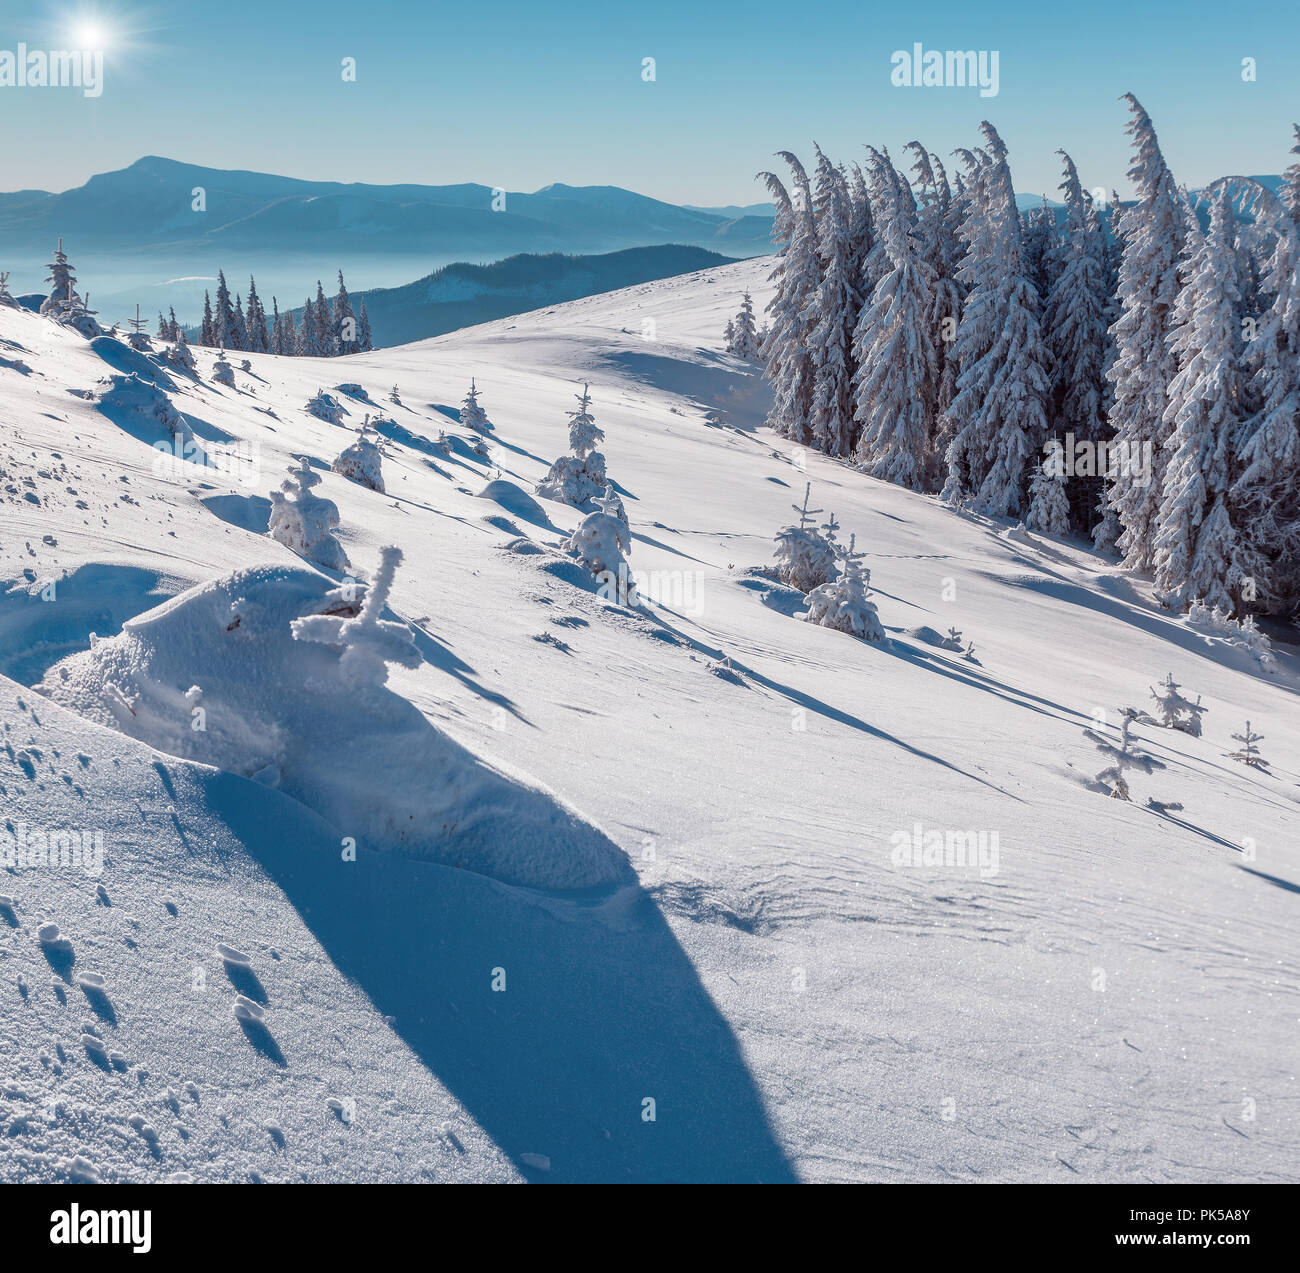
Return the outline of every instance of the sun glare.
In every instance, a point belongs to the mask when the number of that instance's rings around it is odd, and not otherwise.
[[[109,38],[107,30],[102,23],[91,21],[82,21],[77,24],[74,31],[77,47],[84,49],[103,49],[109,44]]]

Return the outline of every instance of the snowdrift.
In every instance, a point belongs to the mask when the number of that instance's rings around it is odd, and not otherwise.
[[[542,889],[575,890],[615,884],[630,873],[626,857],[606,836],[546,792],[498,772],[430,724],[412,704],[381,684],[359,683],[345,673],[338,648],[294,638],[291,623],[308,615],[357,615],[366,589],[350,581],[341,586],[310,569],[267,565],[245,569],[192,588],[125,623],[119,636],[92,641],[92,648],[61,661],[48,670],[40,690],[65,706],[167,752],[276,786],[335,825],[345,849],[396,851],[485,874],[508,883]]]

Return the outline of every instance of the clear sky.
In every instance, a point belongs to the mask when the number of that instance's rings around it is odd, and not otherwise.
[[[1133,90],[1152,116],[1177,179],[1194,187],[1228,172],[1277,173],[1289,163],[1290,122],[1300,116],[1300,25],[1295,0],[1164,3],[1110,0],[1067,6],[1021,0],[873,4],[864,0],[643,2],[570,0],[167,0],[3,0],[0,49],[80,47],[73,34],[98,26],[106,52],[104,94],[89,100],[75,90],[0,88],[0,189],[65,189],[150,153],[212,167],[253,169],[321,180],[482,184],[527,191],[552,182],[619,185],[671,201],[711,205],[755,202],[765,197],[752,178],[781,147],[807,154],[814,138],[836,159],[859,159],[863,141],[887,145],[896,156],[915,137],[945,157],[954,146],[978,142],[978,120],[992,119],[1008,144],[1017,190],[1054,190],[1059,178],[1057,147],[1073,153],[1086,186],[1124,186],[1127,146],[1120,93]],[[920,41],[927,49],[997,50],[1000,93],[987,99],[971,88],[898,88],[890,83],[890,54]],[[340,63],[356,58],[357,82],[343,83]],[[1256,80],[1241,78],[1245,57],[1256,58]],[[654,82],[643,80],[642,58],[655,58]]]

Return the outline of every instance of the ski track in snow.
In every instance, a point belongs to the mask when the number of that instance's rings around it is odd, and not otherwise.
[[[0,310],[0,602],[0,826],[103,832],[103,870],[14,868],[0,883],[0,1180],[1296,1180],[1300,1109],[1291,1062],[1300,973],[1294,935],[1300,892],[1300,659],[1281,644],[1274,676],[1151,604],[1146,588],[1072,543],[1020,539],[819,455],[798,455],[761,426],[768,398],[755,368],[716,352],[743,290],[766,302],[768,262],[755,260],[632,288],[343,362],[250,357],[233,388],[212,384],[210,350],[165,393],[207,450],[234,439],[260,448],[253,482],[191,465],[157,468],[158,419],[96,401],[130,359],[23,312]],[[570,893],[532,889],[362,843],[355,863],[338,851],[347,832],[281,791],[127,738],[104,703],[69,708],[30,689],[171,596],[255,563],[305,564],[265,534],[268,493],[305,453],[341,512],[340,540],[354,569],[370,575],[385,543],[403,548],[390,614],[410,625],[423,665],[390,668],[388,687],[462,747],[562,800],[625,852],[640,880]],[[531,493],[567,440],[565,414],[585,380],[632,533],[633,569],[662,574],[637,607],[606,606],[558,548],[581,514]],[[879,647],[797,621],[797,599],[760,572],[806,481],[863,549],[888,643]],[[1082,732],[1101,708],[1111,730],[1167,671],[1208,706],[1203,738],[1139,725],[1140,746],[1161,762],[1126,805],[1088,789],[1103,760]],[[892,844],[916,827],[997,835],[998,871],[895,865]],[[370,411],[382,411],[383,495],[327,471]],[[492,426],[485,459],[437,403],[460,402],[473,375]],[[1265,737],[1266,776],[1223,757],[1247,717]],[[976,643],[978,664],[907,633],[952,626]],[[305,409],[320,390],[342,405],[338,424]]]

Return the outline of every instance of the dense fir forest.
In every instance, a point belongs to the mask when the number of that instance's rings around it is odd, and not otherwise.
[[[1159,599],[1172,608],[1203,607],[1243,619],[1257,613],[1293,615],[1300,601],[1300,163],[1292,162],[1277,193],[1246,177],[1223,177],[1195,195],[1179,187],[1160,150],[1152,120],[1129,94],[1132,203],[1085,189],[1070,155],[1061,153],[1063,207],[1018,211],[1006,147],[992,124],[982,124],[983,145],[958,151],[953,172],[918,142],[908,144],[909,173],[869,145],[865,165],[836,165],[818,149],[812,175],[792,153],[780,152],[792,177],[761,173],[778,207],[773,240],[781,245],[762,350],[775,398],[769,421],[785,438],[851,462],[863,471],[989,517],[1014,517],[1045,534],[1086,533],[1130,568],[1152,574]]]

